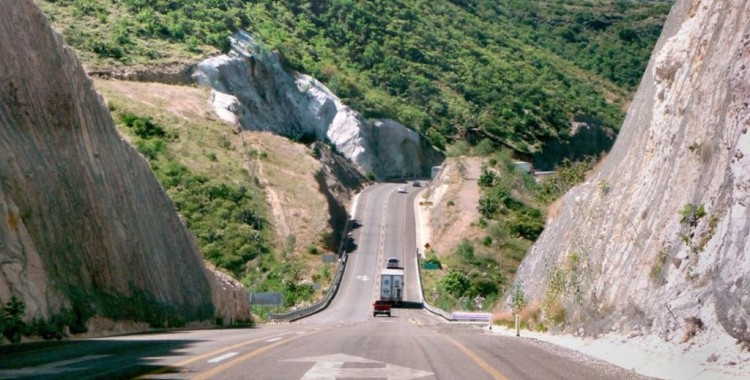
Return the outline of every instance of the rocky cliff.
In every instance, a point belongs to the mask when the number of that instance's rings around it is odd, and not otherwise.
[[[242,128],[250,130],[270,131],[297,140],[314,139],[331,143],[340,152],[367,172],[371,172],[379,178],[425,177],[430,175],[431,167],[440,164],[444,158],[443,154],[435,149],[419,134],[392,120],[367,121],[356,111],[347,106],[318,80],[302,74],[291,74],[282,67],[277,54],[265,50],[246,33],[237,33],[232,39],[232,51],[228,54],[207,59],[199,64],[196,76],[198,82],[214,89],[212,101],[220,116],[228,120],[238,122]]]
[[[562,199],[559,213],[551,216],[546,229],[524,261],[517,274],[517,282],[530,301],[539,303],[548,316],[564,314],[567,328],[590,335],[610,330],[658,335],[668,341],[687,342],[696,334],[728,335],[747,344],[750,338],[750,149],[750,1],[718,1],[694,0],[675,3],[616,143],[600,169],[582,185],[573,189]]]
[[[85,323],[94,317],[148,322],[152,325],[171,325],[200,320],[248,318],[246,301],[236,284],[216,277],[205,268],[193,237],[182,224],[171,202],[152,174],[145,159],[118,135],[108,110],[70,48],[66,46],[31,0],[15,0],[0,13],[0,50],[4,52],[0,64],[0,256],[0,302],[5,303],[14,295],[26,305],[25,321],[45,319],[61,316],[73,333],[85,331]]]

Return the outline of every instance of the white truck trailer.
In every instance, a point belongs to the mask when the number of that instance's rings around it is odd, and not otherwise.
[[[389,301],[394,304],[400,303],[403,299],[404,286],[403,273],[403,269],[384,269],[381,274],[380,295],[380,300],[384,300]]]

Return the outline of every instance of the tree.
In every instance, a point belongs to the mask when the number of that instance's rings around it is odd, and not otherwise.
[[[454,270],[449,273],[441,279],[438,286],[441,290],[450,294],[456,297],[460,297],[463,296],[470,286],[470,280],[464,273]]]
[[[13,295],[10,300],[6,304],[2,311],[3,320],[2,325],[3,334],[11,343],[16,344],[20,342],[22,333],[25,326],[23,319],[25,312],[25,304]]]

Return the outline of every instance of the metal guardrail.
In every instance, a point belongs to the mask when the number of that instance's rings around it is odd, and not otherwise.
[[[269,313],[270,319],[275,322],[291,322],[314,314],[326,308],[334,297],[339,287],[347,261],[348,255],[343,255],[340,261],[335,275],[332,284],[324,298],[317,302],[309,306],[299,309],[284,313],[277,314],[273,313]],[[348,231],[348,225],[345,231]]]
[[[291,322],[314,314],[326,308],[333,299],[338,290],[345,268],[348,256],[345,252],[344,244],[347,240],[351,226],[352,216],[347,219],[343,232],[338,254],[340,258],[338,266],[330,288],[327,293],[322,299],[315,303],[306,307],[284,313],[269,313],[270,320],[276,322]],[[355,213],[356,209],[352,211]]]
[[[334,298],[338,290],[345,268],[348,256],[344,253],[343,244],[349,231],[351,218],[347,222],[344,230],[342,242],[339,250],[340,260],[332,284],[324,298],[313,304],[303,308],[283,313],[269,313],[270,319],[275,322],[291,322],[314,314],[326,308]],[[403,302],[400,306],[406,308],[422,308],[435,315],[449,322],[478,322],[489,323],[491,317],[491,313],[481,313],[459,312],[449,313],[426,302],[424,296],[424,292],[418,258],[415,258],[419,283],[421,302]]]
[[[430,305],[426,302],[423,301],[424,309],[433,314],[442,318],[448,322],[473,322],[490,323],[492,315],[491,313],[473,312],[455,312],[449,313],[437,307]]]

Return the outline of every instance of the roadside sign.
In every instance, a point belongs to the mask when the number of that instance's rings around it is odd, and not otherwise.
[[[272,292],[262,292],[258,293],[249,293],[249,300],[250,304],[254,305],[275,306],[281,306],[283,302],[283,297],[282,293]]]

